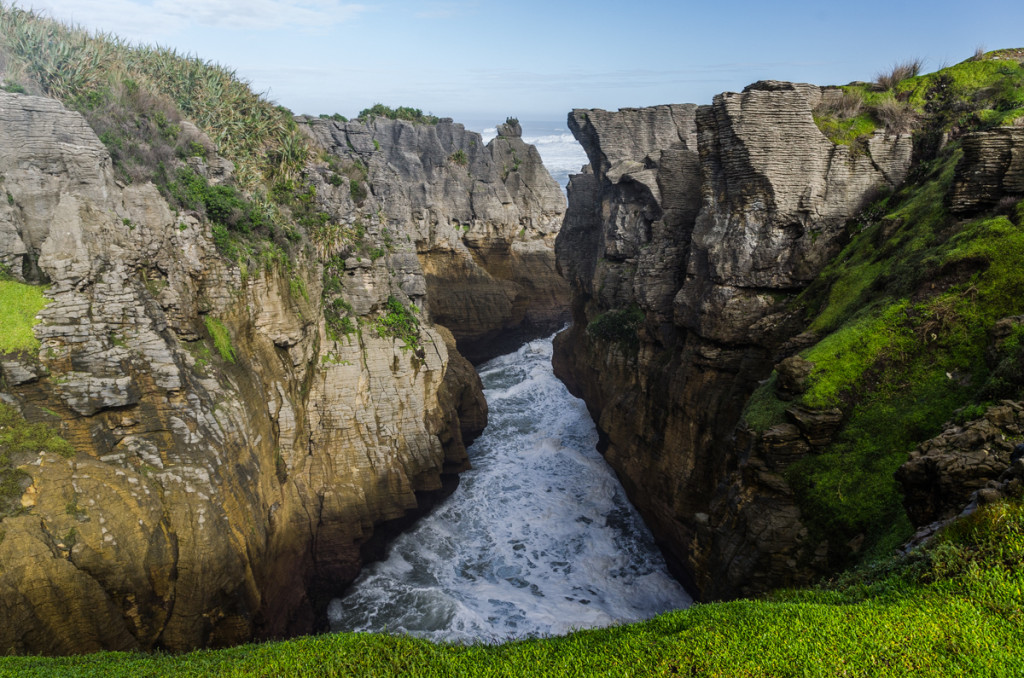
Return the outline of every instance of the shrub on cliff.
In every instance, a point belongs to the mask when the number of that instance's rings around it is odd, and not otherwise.
[[[403,343],[402,349],[420,349],[420,332],[419,321],[414,314],[417,310],[415,306],[406,307],[400,300],[393,296],[389,296],[384,309],[384,315],[378,318],[375,323],[375,328],[381,337],[391,337],[401,339]]]
[[[423,124],[435,124],[439,121],[439,117],[428,114],[424,114],[421,109],[403,106],[392,108],[378,102],[371,107],[361,111],[355,119],[360,121],[371,120],[376,117],[382,117],[394,120],[403,120]]]
[[[638,306],[634,305],[624,310],[610,310],[599,315],[588,325],[587,332],[590,336],[617,346],[624,351],[635,352],[639,345],[638,332],[644,320],[644,313]]]

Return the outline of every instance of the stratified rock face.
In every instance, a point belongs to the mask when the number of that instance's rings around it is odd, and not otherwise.
[[[553,332],[568,320],[569,288],[555,270],[553,246],[565,212],[565,200],[558,185],[544,167],[536,149],[522,141],[520,125],[513,121],[498,126],[498,136],[484,146],[481,136],[446,118],[433,125],[377,118],[365,123],[307,120],[314,137],[345,163],[358,163],[366,168],[369,190],[358,208],[367,214],[384,216],[388,223],[411,235],[424,272],[431,319],[451,329],[461,353],[476,363],[506,351],[526,339]]]
[[[0,261],[22,280],[48,282],[51,299],[34,331],[43,344],[37,354],[3,355],[0,395],[31,420],[56,423],[77,451],[71,459],[47,453],[11,460],[28,474],[19,514],[0,518],[0,652],[50,653],[132,648],[181,650],[312,631],[328,600],[354,578],[375,524],[404,517],[444,487],[443,479],[466,466],[465,444],[487,421],[479,380],[442,331],[423,324],[420,351],[402,350],[400,340],[379,336],[370,327],[336,339],[324,329],[319,261],[302,261],[292,273],[274,269],[243,273],[214,252],[209,226],[172,212],[152,184],[122,187],[114,182],[108,153],[83,118],[49,99],[0,93],[0,177],[7,200],[0,202]],[[421,298],[426,285],[412,245],[396,245],[382,258],[361,263],[344,276],[342,295],[371,321],[389,298]],[[233,358],[222,356],[210,336],[221,326],[229,337]]]
[[[1011,201],[1024,195],[1024,128],[998,128],[965,135],[962,141],[964,155],[957,169],[951,199],[952,211],[962,214],[974,212],[984,208],[994,206],[1003,196],[1010,196]]]
[[[865,205],[879,188],[896,185],[904,178],[912,157],[910,137],[874,134],[863,155],[833,144],[816,128],[811,111],[824,94],[821,87],[761,81],[741,92],[718,95],[711,106],[663,106],[641,109],[573,111],[568,124],[589,155],[590,167],[569,181],[569,208],[555,247],[560,269],[574,287],[573,327],[556,340],[555,371],[587,403],[606,436],[605,454],[685,582],[704,598],[728,597],[807,580],[826,557],[819,544],[810,544],[781,469],[811,447],[798,419],[762,443],[733,434],[747,397],[780,356],[797,350],[799,319],[782,312],[782,299],[809,283],[842,244],[845,222]],[[612,309],[640,308],[645,315],[634,342],[599,338],[601,323],[588,326]]]

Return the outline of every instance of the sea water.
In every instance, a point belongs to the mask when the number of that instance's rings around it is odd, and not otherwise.
[[[498,642],[515,638],[562,634],[574,629],[606,626],[645,619],[661,612],[690,605],[691,598],[668,573],[660,552],[609,466],[596,450],[597,432],[583,402],[570,394],[551,369],[552,342],[550,338],[528,343],[514,353],[496,358],[479,368],[490,409],[488,428],[468,450],[474,469],[463,473],[457,491],[393,543],[386,559],[367,566],[343,599],[331,600],[328,612],[332,630],[385,631],[455,642]]]

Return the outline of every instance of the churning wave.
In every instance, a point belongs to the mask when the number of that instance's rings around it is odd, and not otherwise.
[[[344,598],[331,601],[328,612],[333,630],[386,631],[456,642],[498,642],[517,638],[561,634],[574,629],[606,626],[648,618],[663,611],[689,605],[692,599],[668,573],[660,552],[608,465],[596,451],[597,433],[582,401],[572,397],[551,371],[551,340],[530,341],[515,353],[494,359],[479,368],[490,408],[490,424],[469,450],[474,469],[463,474],[459,488],[452,496],[393,543],[387,559],[367,566]]]

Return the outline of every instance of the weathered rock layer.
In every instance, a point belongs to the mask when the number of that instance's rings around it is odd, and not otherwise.
[[[863,153],[831,143],[815,126],[811,110],[830,92],[817,86],[772,82],[758,82],[742,92],[718,95],[711,106],[664,106],[642,109],[573,111],[568,124],[586,151],[591,165],[569,182],[569,208],[555,248],[560,269],[573,286],[573,327],[557,339],[555,370],[587,403],[605,436],[603,451],[683,579],[703,598],[731,597],[807,580],[826,559],[821,544],[811,543],[781,471],[792,454],[734,433],[747,397],[778,361],[803,347],[799,319],[784,311],[784,300],[808,284],[843,243],[845,223],[881,189],[901,182],[911,164],[910,137],[874,133]],[[808,447],[798,423],[775,436]],[[625,309],[642,310],[642,320],[631,325]]]

